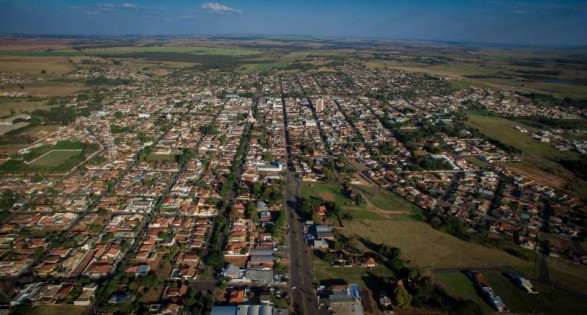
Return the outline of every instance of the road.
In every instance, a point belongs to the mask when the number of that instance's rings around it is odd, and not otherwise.
[[[325,310],[319,308],[317,297],[315,293],[313,272],[309,248],[304,239],[303,226],[303,220],[296,211],[298,207],[298,199],[302,197],[300,193],[301,185],[299,180],[295,177],[295,173],[289,171],[289,167],[292,163],[287,114],[285,103],[285,99],[282,98],[285,129],[286,136],[288,164],[286,178],[287,185],[285,191],[285,209],[287,213],[287,218],[289,235],[288,244],[290,250],[289,255],[290,265],[289,269],[291,282],[292,289],[290,294],[293,306],[293,314],[304,314],[308,315],[321,314],[330,314]]]

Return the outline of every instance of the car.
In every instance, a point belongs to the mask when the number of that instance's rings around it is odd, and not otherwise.
[[[296,288],[296,286],[292,286],[291,289],[291,290],[295,290]]]

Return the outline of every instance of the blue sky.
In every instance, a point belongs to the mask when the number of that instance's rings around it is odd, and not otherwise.
[[[123,35],[183,35],[220,34],[301,35],[385,38],[477,42],[532,45],[587,45],[587,1],[489,1],[461,0],[443,1],[405,0],[224,0],[216,1],[176,0],[127,0],[123,1],[63,0],[0,0],[0,33],[80,34]]]

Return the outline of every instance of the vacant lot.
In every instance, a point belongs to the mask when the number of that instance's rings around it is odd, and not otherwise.
[[[44,305],[42,306],[37,306],[33,307],[29,314],[34,315],[59,315],[63,314],[74,315],[82,315],[87,313],[88,307],[81,306],[67,305]]]
[[[345,283],[350,284],[358,284],[362,288],[376,289],[380,287],[377,277],[393,277],[393,272],[384,267],[365,268],[359,267],[333,267],[319,257],[323,252],[319,250],[313,252],[312,259],[315,278],[322,285]]]
[[[550,280],[562,286],[567,287],[587,295],[587,269],[584,265],[557,258],[549,258]]]
[[[527,134],[522,133],[512,128],[513,125],[521,125],[518,123],[504,118],[493,116],[485,116],[474,114],[470,114],[466,123],[467,126],[477,129],[482,133],[491,138],[499,141],[503,143],[517,148],[526,153],[552,153],[557,152],[550,144],[538,142],[532,138]],[[534,130],[534,129],[524,126],[529,130]]]
[[[424,222],[405,220],[353,220],[343,222],[345,227],[344,233],[348,235],[354,234],[377,244],[381,243],[400,248],[403,253],[403,258],[413,265],[417,266],[422,269],[438,267],[471,267],[494,266],[516,266],[522,269],[533,269],[536,263],[523,260],[500,250],[492,249],[479,245],[463,241],[446,233],[435,230]]]
[[[343,211],[351,213],[354,218],[359,219],[369,219],[373,220],[382,219],[397,219],[399,220],[410,219],[420,214],[420,209],[398,196],[388,191],[374,187],[366,186],[352,186],[366,198],[365,204],[357,205],[343,194],[341,189],[338,185],[324,184],[313,184],[302,187],[302,197],[317,197],[326,201],[335,202],[340,205]]]
[[[495,312],[478,294],[470,279],[466,275],[461,272],[451,272],[435,275],[433,279],[451,295],[451,296],[473,301],[480,307],[484,314],[489,314]]]
[[[53,150],[31,162],[30,165],[34,166],[53,167],[58,166],[62,164],[69,159],[80,154],[83,150]]]

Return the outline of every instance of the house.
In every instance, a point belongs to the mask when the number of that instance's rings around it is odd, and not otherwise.
[[[87,306],[91,305],[94,295],[95,297],[95,292],[98,286],[94,283],[90,283],[92,284],[87,285],[82,288],[82,292],[74,301],[74,305],[83,306]]]
[[[227,277],[233,280],[240,279],[242,278],[243,274],[240,268],[239,267],[232,264],[228,264],[223,270],[222,272],[224,277]]]
[[[244,303],[248,301],[248,299],[246,296],[246,291],[243,289],[235,289],[230,292],[229,300],[229,304],[237,304]]]
[[[325,205],[320,205],[322,206],[315,206],[313,209],[313,214],[321,216],[325,216],[327,214],[327,210]]]

